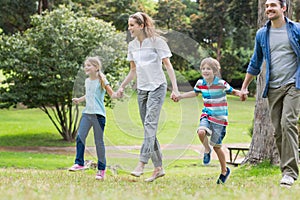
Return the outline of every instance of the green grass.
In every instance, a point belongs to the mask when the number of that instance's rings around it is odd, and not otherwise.
[[[0,111],[0,146],[69,146],[74,144],[63,142],[62,138],[53,125],[48,117],[41,110],[37,109],[5,109]]]
[[[0,164],[0,168],[4,168],[35,169],[51,170],[58,169],[63,169],[70,165],[74,162],[74,155],[65,155],[40,153],[18,152],[0,152],[1,161],[2,161]]]
[[[142,177],[138,178],[131,177],[127,172],[121,171],[117,174],[113,174],[109,169],[104,183],[94,180],[95,170],[92,169],[81,172],[72,173],[65,170],[59,169],[54,170],[6,168],[0,168],[0,174],[1,180],[0,184],[1,198],[6,199],[28,199],[32,200],[37,199],[111,199],[164,199],[162,200],[191,199],[238,200],[242,199],[265,200],[269,199],[276,200],[286,199],[297,200],[300,194],[300,185],[297,181],[291,189],[280,188],[278,182],[280,179],[280,172],[278,167],[274,167],[264,164],[258,166],[252,167],[247,166],[232,168],[232,173],[228,182],[224,185],[218,185],[215,183],[219,173],[219,166],[215,163],[209,167],[199,165],[193,160],[179,160],[175,163],[166,169],[166,176],[152,183],[147,183],[142,180],[151,175],[148,171]]]
[[[218,160],[213,160],[210,166],[203,166],[200,159],[185,159],[179,156],[198,156],[195,151],[183,149],[171,151],[163,149],[166,176],[152,183],[145,183],[143,180],[151,175],[152,163],[147,164],[143,177],[137,178],[131,177],[128,172],[135,167],[140,152],[136,149],[126,151],[121,149],[107,150],[111,154],[123,154],[119,157],[115,156],[107,157],[107,174],[105,182],[100,182],[93,179],[97,170],[91,169],[76,173],[71,173],[66,170],[74,161],[74,151],[62,154],[23,152],[10,152],[0,151],[0,199],[8,200],[13,199],[59,199],[161,199],[165,200],[190,199],[238,200],[243,199],[267,200],[298,199],[300,195],[300,184],[298,180],[291,189],[280,188],[278,183],[281,177],[279,167],[263,163],[257,166],[247,166],[231,167],[232,174],[225,185],[216,185],[216,180],[220,172]],[[67,143],[63,141],[46,115],[37,109],[11,109],[9,110],[0,110],[0,146],[74,146],[74,143]],[[166,99],[162,112],[158,135],[161,144],[179,144],[183,145],[200,144],[195,134],[202,105],[202,101],[198,99],[186,99],[176,104]],[[142,139],[142,130],[137,108],[135,96],[127,101],[118,102],[113,110],[107,109],[107,124],[105,134],[106,145],[135,145],[140,146]],[[241,103],[237,98],[229,96],[229,124],[224,143],[242,143],[251,141],[248,131],[252,123],[254,104],[254,99]],[[86,151],[85,159],[96,160],[96,154],[91,151]],[[93,138],[91,133],[87,145],[93,145]]]
[[[74,146],[74,143],[69,143],[62,141],[62,138],[46,115],[40,109],[11,109],[7,110],[0,110],[0,146]],[[202,107],[202,102],[201,98],[185,99],[178,103],[175,103],[168,98],[166,98],[161,114],[158,132],[158,137],[161,144],[200,144],[196,136],[195,132],[198,125],[199,118]],[[132,97],[123,101],[116,101],[116,106],[112,109],[107,108],[107,122],[105,130],[105,139],[107,145],[141,145],[143,137],[143,131],[136,101],[136,96],[134,93]],[[229,125],[227,128],[227,134],[223,143],[247,143],[251,141],[248,131],[252,124],[255,101],[252,98],[245,102],[241,102],[238,98],[232,96],[228,96],[229,104]],[[87,145],[94,145],[93,134],[89,134],[87,141]]]
[[[224,143],[240,143],[249,142],[251,141],[251,137],[249,135],[249,130],[252,126],[252,122],[254,114],[255,103],[255,99],[254,98],[250,98],[246,101],[245,102],[241,102],[238,97],[232,96],[228,96],[229,112],[229,124],[227,128],[227,134],[224,139]]]

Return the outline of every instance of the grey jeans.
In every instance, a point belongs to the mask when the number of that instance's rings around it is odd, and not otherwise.
[[[144,130],[144,140],[140,152],[140,161],[147,164],[150,158],[151,158],[154,167],[162,167],[162,155],[159,143],[156,136],[159,118],[161,109],[165,98],[166,92],[166,88],[167,88],[166,84],[162,84],[157,88],[153,91],[148,91],[138,90],[138,100],[140,116],[143,124]]]
[[[300,110],[300,90],[296,89],[294,84],[290,84],[276,89],[269,88],[268,97],[270,112],[272,123],[275,129],[275,134],[276,144],[279,151],[280,159],[280,167],[283,175],[288,175],[292,177],[297,180],[299,173],[298,165],[299,157],[298,147],[299,143],[298,134],[297,124],[299,116]]]

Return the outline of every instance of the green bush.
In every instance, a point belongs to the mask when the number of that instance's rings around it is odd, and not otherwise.
[[[0,107],[7,108],[21,103],[29,108],[39,108],[45,112],[65,140],[69,141],[75,138],[78,119],[78,110],[71,101],[73,97],[81,96],[84,88],[84,80],[86,77],[82,69],[83,63],[87,56],[98,56],[102,59],[103,70],[112,85],[117,85],[117,82],[128,69],[125,63],[127,45],[123,34],[119,34],[111,24],[95,18],[83,16],[83,14],[74,13],[68,8],[63,6],[50,12],[46,12],[41,15],[33,15],[31,22],[31,27],[23,33],[18,33],[11,35],[0,34],[0,68],[5,78],[2,83],[8,87],[0,87]]]

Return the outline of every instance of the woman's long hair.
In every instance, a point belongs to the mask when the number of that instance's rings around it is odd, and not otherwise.
[[[146,36],[146,37],[151,38],[159,37],[162,33],[162,31],[156,29],[154,23],[153,19],[145,13],[141,12],[136,12],[136,13],[129,16],[129,18],[131,18],[135,19],[137,24],[142,25],[144,25],[144,32]]]

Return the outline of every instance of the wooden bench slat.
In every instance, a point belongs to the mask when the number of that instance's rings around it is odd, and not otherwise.
[[[249,147],[240,147],[231,146],[227,147],[229,151],[229,155],[230,161],[226,163],[236,166],[237,166],[241,163],[237,163],[236,160],[240,152],[241,152],[245,155],[243,156],[247,155],[245,153],[245,151],[249,151]],[[233,151],[237,151],[237,154],[236,152],[234,159],[233,156]]]
[[[229,150],[229,155],[230,161],[225,163],[233,165],[236,166],[237,166],[241,163],[237,163],[236,160],[240,152],[242,152],[244,155],[245,157],[245,152],[243,151],[249,151],[249,147],[238,147],[230,146],[226,148]],[[232,156],[233,151],[237,151],[237,154],[236,152],[235,156],[233,160],[233,154]],[[298,150],[299,154],[300,154],[300,147]],[[300,155],[298,156],[300,157]]]

